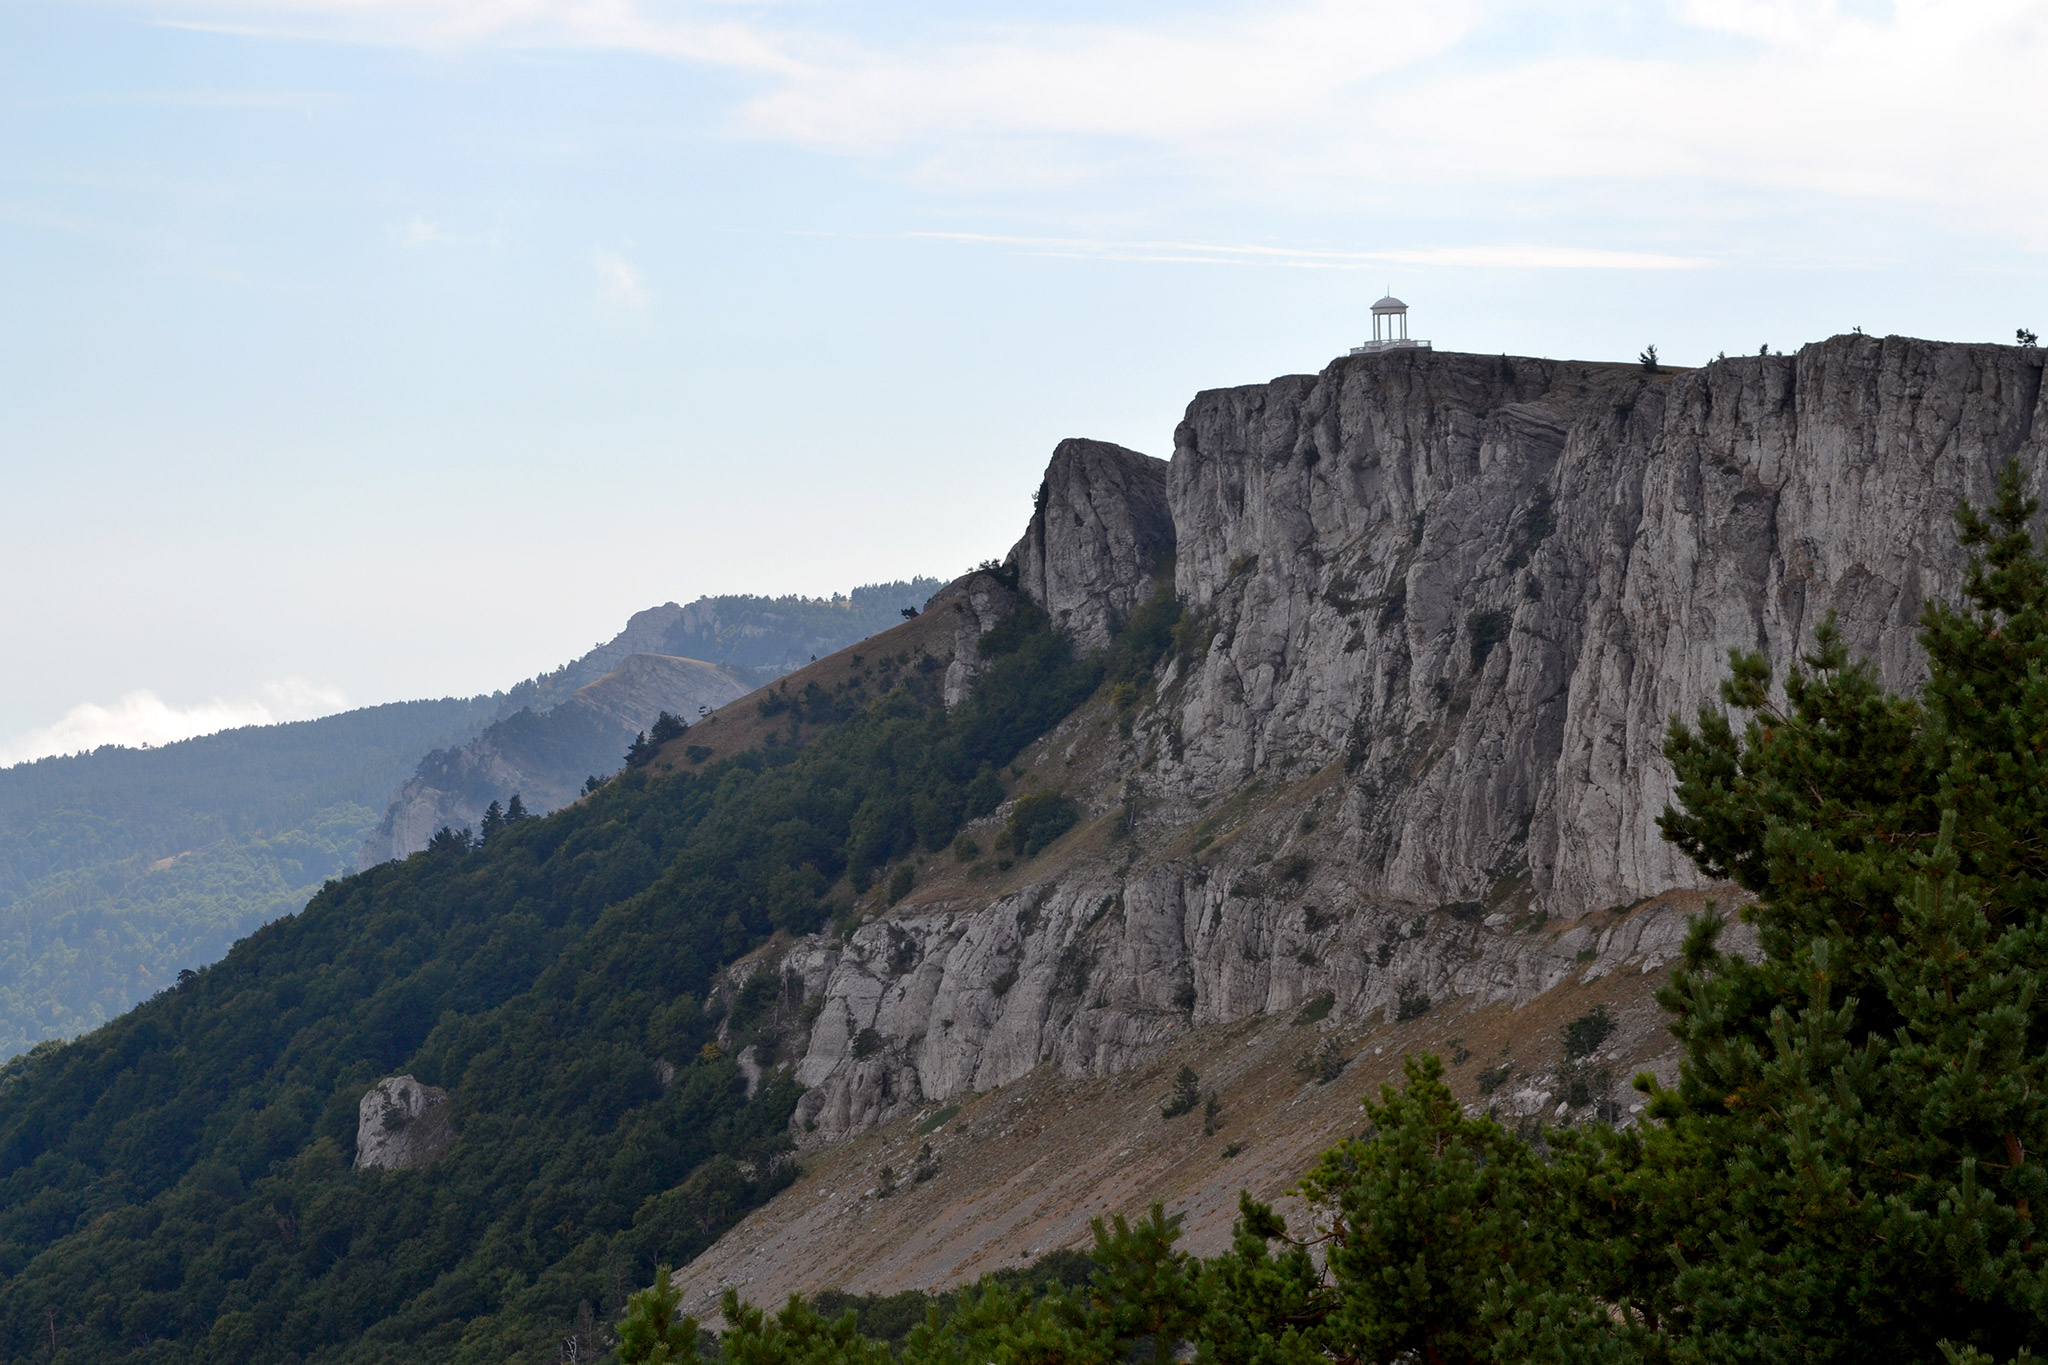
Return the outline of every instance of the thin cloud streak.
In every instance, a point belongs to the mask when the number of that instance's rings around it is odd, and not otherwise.
[[[628,0],[529,0],[508,4],[485,0],[291,0],[268,4],[258,0],[197,0],[190,9],[257,17],[155,17],[158,26],[244,37],[290,41],[436,49],[497,45],[515,48],[578,48],[637,52],[764,74],[793,74],[800,65],[773,39],[740,22],[680,23],[647,18]]]
[[[1162,180],[1240,200],[1314,196],[1329,206],[1366,204],[1396,185],[1412,194],[1568,184],[1644,187],[1638,216],[1654,219],[1670,185],[1759,207],[1821,195],[1854,205],[1908,204],[1943,221],[2048,249],[2048,182],[2024,171],[2038,159],[2037,75],[2048,66],[2048,11],[2036,0],[1899,0],[1869,15],[1835,0],[1608,0],[1617,23],[1604,25],[1597,0],[1574,7],[1571,22],[1544,27],[1516,0],[1301,0],[1204,16],[1172,12],[1152,22],[953,24],[945,37],[879,40],[833,23],[839,9],[732,9],[702,0],[170,0],[167,24],[277,37],[439,48],[484,46],[629,51],[721,68],[756,80],[733,108],[730,132],[870,161],[881,172],[930,190],[958,195],[1032,193],[1118,183],[1134,164]],[[1632,51],[1575,40],[1578,32],[1645,33]],[[1497,40],[1526,28],[1538,36],[1508,49]]]
[[[956,232],[926,231],[901,234],[909,238],[1020,246],[1040,249],[1033,254],[1132,261],[1232,265],[1269,263],[1308,268],[1363,269],[1382,264],[1522,269],[1684,270],[1706,268],[1713,263],[1705,257],[1541,245],[1507,245],[1371,251],[1339,251],[1305,248],[1162,241],[1119,241]]]

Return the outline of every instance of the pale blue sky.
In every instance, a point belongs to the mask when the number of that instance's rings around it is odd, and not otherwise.
[[[18,0],[0,8],[0,573],[0,759],[100,738],[504,685],[574,655],[644,605],[717,591],[820,592],[919,572],[948,576],[1009,547],[1054,441],[1086,434],[1169,455],[1174,421],[1196,390],[1319,368],[1367,331],[1366,305],[1390,284],[1439,348],[1615,359],[1654,341],[1674,363],[1864,330],[1989,341],[2048,324],[2041,98],[2048,33],[2044,0],[1654,0],[969,4],[600,0]]]

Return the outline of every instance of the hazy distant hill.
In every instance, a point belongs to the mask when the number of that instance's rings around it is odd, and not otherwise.
[[[411,779],[393,796],[354,862],[358,870],[423,849],[438,828],[478,827],[487,805],[518,793],[529,810],[543,815],[572,799],[587,777],[616,771],[628,745],[663,709],[691,720],[790,670],[900,623],[904,609],[918,607],[942,586],[933,578],[856,587],[850,594],[821,598],[734,595],[701,598],[684,608],[672,602],[634,614],[621,634],[570,665],[511,689],[497,721],[465,745],[427,754]]]
[[[403,788],[423,776],[453,794],[448,812],[460,824],[472,793],[476,810],[521,788],[538,810],[552,808],[588,774],[615,771],[634,732],[662,708],[694,711],[886,627],[937,589],[936,579],[867,586],[830,598],[723,596],[639,612],[617,636],[566,665],[490,696],[380,705],[308,722],[240,729],[148,750],[114,747],[0,769],[0,1058],[97,1026],[173,981],[181,969],[205,967],[255,927],[299,909],[326,880],[348,872]],[[716,677],[710,691],[691,683],[692,674]],[[489,729],[491,744],[472,746]]]
[[[490,802],[506,804],[516,792],[530,814],[547,814],[574,799],[588,777],[615,772],[637,734],[648,729],[663,710],[690,719],[753,691],[753,679],[735,670],[695,660],[648,653],[629,654],[620,666],[549,710],[525,709],[494,723],[465,745],[432,751],[394,797],[354,861],[357,871],[425,848],[439,828],[480,829]]]
[[[298,909],[325,880],[343,874],[379,804],[426,750],[464,741],[492,719],[499,701],[481,697],[387,704],[305,722],[238,729],[148,750],[107,746],[88,754],[49,758],[0,770],[0,1055],[12,1055],[45,1038],[72,1036],[118,1014],[173,980],[180,969],[205,965],[261,923]]]
[[[734,668],[764,670],[761,683],[899,623],[903,609],[919,607],[943,585],[937,579],[919,578],[857,587],[849,594],[823,598],[730,595],[701,598],[685,607],[670,603],[635,614],[619,637],[578,663],[602,662],[593,672],[587,668],[574,686],[591,681],[631,653],[652,653],[697,659]]]

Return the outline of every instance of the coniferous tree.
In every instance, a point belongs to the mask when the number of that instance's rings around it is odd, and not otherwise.
[[[1325,1360],[1323,1326],[1337,1300],[1306,1244],[1289,1237],[1286,1223],[1269,1205],[1257,1202],[1241,1191],[1230,1250],[1202,1266],[1203,1316],[1199,1332],[1206,1354],[1219,1365],[1276,1365]]]
[[[692,1317],[678,1315],[680,1299],[667,1266],[658,1266],[653,1285],[629,1299],[626,1315],[618,1325],[618,1357],[623,1365],[693,1365],[698,1358],[697,1343],[698,1322]]]
[[[1092,1255],[1097,1264],[1092,1290],[1098,1307],[1120,1338],[1143,1336],[1150,1341],[1152,1361],[1170,1358],[1177,1342],[1190,1335],[1201,1311],[1199,1268],[1190,1257],[1173,1247],[1181,1234],[1182,1214],[1167,1216],[1161,1203],[1154,1201],[1146,1217],[1132,1224],[1119,1212],[1107,1225],[1100,1217],[1090,1221],[1095,1243]]]
[[[1445,1083],[1439,1058],[1410,1056],[1403,1061],[1407,1087],[1382,1086],[1380,1102],[1365,1101],[1369,1138],[1347,1140],[1326,1152],[1298,1186],[1327,1240],[1332,1301],[1319,1327],[1319,1344],[1342,1357],[1383,1363],[1417,1358],[1445,1362],[1484,1359],[1503,1318],[1516,1306],[1524,1286],[1554,1282],[1560,1273],[1550,1180],[1534,1149],[1488,1117],[1469,1119]]]
[[[2048,571],[2027,529],[2035,509],[2014,467],[2005,471],[1989,516],[1965,507],[1958,518],[1972,557],[1961,606],[1931,604],[1921,618],[1931,674],[1919,700],[1885,694],[1868,664],[1851,661],[1831,621],[1776,705],[1762,659],[1737,653],[1724,700],[1751,715],[1740,736],[1722,714],[1704,711],[1695,730],[1674,723],[1667,749],[1679,776],[1679,808],[1665,812],[1663,828],[1708,873],[1731,876],[1761,898],[1747,911],[1764,953],[1756,963],[1717,950],[1718,923],[1700,925],[1663,999],[1686,1051],[1679,1086],[1656,1094],[1640,1193],[1647,1205],[1691,1209],[1689,1225],[1666,1229],[1678,1326],[1700,1358],[1842,1360],[1934,1357],[1939,1342],[1985,1349],[2001,1359],[2048,1338],[2048,1246],[2035,1231],[2036,1210],[2048,1208],[2048,1002],[2040,988],[2048,958]]]
[[[1176,1076],[1173,1091],[1161,1108],[1162,1117],[1171,1119],[1192,1111],[1201,1101],[1198,1075],[1190,1066],[1183,1064]]]

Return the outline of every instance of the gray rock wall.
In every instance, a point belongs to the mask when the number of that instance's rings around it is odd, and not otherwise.
[[[1017,569],[1019,589],[1048,612],[1056,626],[1067,633],[1082,654],[1106,647],[1115,628],[1151,593],[1155,572],[1167,562],[1174,550],[1174,519],[1167,500],[1168,463],[1109,443],[1069,438],[1055,448],[1030,525],[1007,561]]]
[[[1228,788],[1284,759],[1320,763],[1347,754],[1356,773],[1345,813],[1385,894],[1424,902],[1473,900],[1525,867],[1546,907],[1566,915],[1688,882],[1694,874],[1657,836],[1654,823],[1671,790],[1660,747],[1667,720],[1716,698],[1729,647],[1761,649],[1782,674],[1833,609],[1852,649],[1874,658],[1890,686],[1919,681],[1915,620],[1926,595],[1953,593],[1963,572],[1950,515],[1963,497],[1984,500],[2007,459],[2041,457],[2040,351],[1853,336],[1810,346],[1797,356],[1731,360],[1677,376],[1647,378],[1634,369],[1419,352],[1342,360],[1320,376],[1198,396],[1178,434],[1171,487],[1181,593],[1219,627],[1209,651],[1186,675],[1177,718],[1186,758],[1161,765],[1163,786],[1199,794]]]
[[[1322,373],[1198,395],[1179,430],[1166,491],[1177,549],[1176,582],[1207,643],[1163,674],[1155,700],[1107,756],[1101,719],[1074,717],[1039,751],[1056,783],[1066,760],[1100,759],[1067,789],[1097,816],[1134,797],[1135,837],[1100,854],[1050,854],[1037,881],[993,899],[934,902],[859,928],[844,945],[821,937],[795,944],[779,967],[821,1005],[801,1059],[799,1128],[826,1139],[1051,1064],[1081,1074],[1119,1071],[1186,1027],[1285,1010],[1327,992],[1340,1019],[1421,997],[1525,1000],[1574,974],[1655,969],[1676,954],[1695,896],[1566,926],[1582,914],[1702,883],[1654,828],[1672,785],[1660,751],[1668,718],[1717,699],[1728,648],[1761,649],[1783,676],[1828,610],[1895,688],[1921,681],[1915,621],[1924,600],[1956,591],[1964,566],[1950,515],[1961,499],[1986,500],[2005,461],[2043,457],[2042,352],[1856,336],[1681,374],[1513,358],[1413,352],[1341,360]],[[1062,446],[1031,533],[1015,553],[1023,590],[1085,632],[1130,609],[1136,566],[1121,559],[1091,587],[1116,525],[1142,523],[1143,482],[1095,478],[1094,454]],[[871,1027],[884,1046],[856,1058],[853,1041]]]

